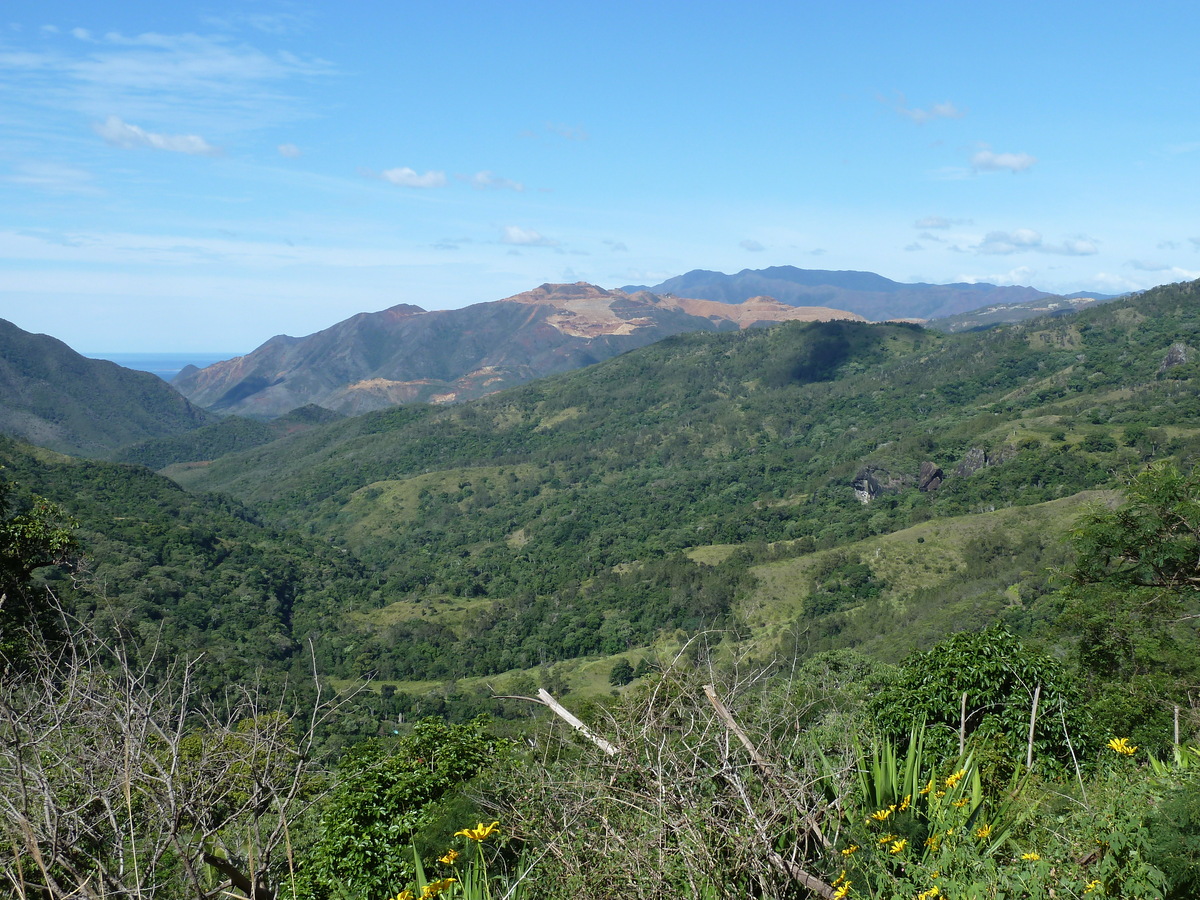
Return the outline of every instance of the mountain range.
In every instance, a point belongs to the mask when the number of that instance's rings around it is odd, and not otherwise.
[[[643,291],[628,293],[581,284],[550,284],[501,300],[450,310],[430,311],[404,304],[380,312],[360,314],[307,337],[276,336],[248,355],[200,369],[184,369],[171,383],[194,403],[218,412],[265,417],[278,416],[304,404],[316,404],[348,415],[410,402],[448,403],[468,400],[547,375],[585,366],[681,332],[730,330],[789,320],[860,319],[857,315],[839,310],[788,305],[763,296],[735,304],[661,296]]]
[[[49,335],[33,335],[0,320],[0,431],[63,452],[95,457],[107,456],[159,466],[180,457],[181,448],[204,449],[205,459],[255,445],[335,417],[414,402],[441,404],[466,401],[552,374],[589,365],[678,333],[745,329],[785,321],[879,318],[908,319],[919,313],[969,306],[972,310],[927,323],[944,331],[968,330],[1078,309],[1113,298],[1106,295],[1059,297],[1030,288],[983,285],[905,285],[868,272],[834,272],[778,267],[729,275],[699,270],[666,281],[653,292],[639,289],[607,290],[587,283],[549,284],[505,299],[452,310],[427,311],[409,304],[357,315],[307,337],[276,336],[251,353],[203,368],[187,367],[173,381],[174,391],[156,378],[103,361],[86,359]],[[268,429],[244,419],[283,419]],[[771,290],[787,302],[761,294]]]
[[[747,269],[733,275],[704,270],[694,270],[652,286],[629,285],[621,289],[625,291],[649,290],[655,293],[694,297],[735,304],[753,296],[766,295],[793,306],[825,306],[850,311],[873,321],[896,319],[926,320],[965,313],[987,306],[1023,303],[1056,296],[1030,287],[996,285],[984,283],[928,284],[897,282],[874,273],[861,271],[806,270],[791,266],[780,266],[756,270]],[[1112,299],[1112,295],[1089,295],[1099,299]]]

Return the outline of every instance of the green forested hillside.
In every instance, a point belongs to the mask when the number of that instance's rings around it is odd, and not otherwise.
[[[755,582],[747,568],[774,542],[773,554],[803,554],[942,518],[1046,502],[1117,482],[1148,458],[1173,453],[1189,464],[1197,444],[1200,404],[1189,384],[1196,365],[1171,347],[1196,344],[1198,285],[1169,286],[1073,317],[1040,320],[980,334],[943,335],[904,325],[794,324],[733,334],[680,336],[600,365],[452,408],[406,407],[359,417],[171,474],[185,485],[231,492],[280,524],[299,528],[350,550],[381,578],[377,624],[366,628],[345,674],[373,672],[385,678],[449,677],[502,671],[590,653],[613,653],[648,643],[663,630],[728,626]],[[696,563],[688,551],[712,543],[744,546],[715,565]],[[923,470],[942,479],[936,490],[920,490]],[[469,604],[470,616],[443,615]]]
[[[302,683],[312,666],[307,640],[317,640],[351,610],[363,605],[372,585],[369,576],[353,560],[319,542],[265,526],[253,512],[234,499],[191,494],[143,467],[70,459],[6,439],[0,439],[0,467],[19,498],[36,494],[54,503],[73,520],[80,559],[72,576],[48,572],[50,586],[69,607],[129,643],[130,652],[147,658],[157,655],[163,668],[179,658],[198,658],[198,688],[215,696],[264,672],[268,682],[280,682],[290,673]]]
[[[214,415],[191,404],[157,376],[124,368],[108,361],[85,358],[51,336],[27,332],[0,318],[0,432],[63,452],[101,458],[120,445],[192,430],[214,421]]]

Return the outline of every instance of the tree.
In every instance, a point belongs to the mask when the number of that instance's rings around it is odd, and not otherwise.
[[[389,897],[414,877],[412,846],[417,836],[428,836],[438,818],[437,809],[462,785],[490,765],[507,744],[491,735],[481,718],[462,725],[449,725],[427,718],[416,725],[412,733],[401,738],[369,740],[352,747],[340,761],[336,785],[320,810],[320,836],[301,873],[305,894],[319,899],[344,895]]]
[[[1034,746],[1038,759],[1071,760],[1072,744],[1078,749],[1085,735],[1077,715],[1066,672],[1056,660],[1028,648],[1000,625],[977,632],[962,632],[945,639],[926,652],[913,653],[901,663],[897,680],[873,697],[869,707],[882,733],[898,743],[907,737],[914,724],[926,722],[926,742],[930,749],[949,757],[957,752],[960,735],[986,736],[996,758],[1018,759],[1024,756],[1035,693],[1041,713],[1035,723]]]
[[[631,663],[625,658],[620,658],[613,666],[609,678],[609,683],[614,686],[625,686],[632,682],[634,678],[634,669]]]
[[[34,497],[18,505],[13,484],[0,480],[0,673],[25,656],[30,631],[52,634],[58,627],[59,619],[45,588],[34,584],[33,575],[38,568],[66,562],[75,548],[73,525],[56,506],[41,498]]]
[[[1076,661],[1087,679],[1096,713],[1108,728],[1148,746],[1162,746],[1173,735],[1170,723],[1174,704],[1187,705],[1187,688],[1200,678],[1200,663],[1195,652],[1200,611],[1200,475],[1183,473],[1171,462],[1158,462],[1131,480],[1126,489],[1124,501],[1114,508],[1097,506],[1084,515],[1070,535],[1075,555],[1064,597],[1063,625],[1074,634]]]
[[[8,896],[54,900],[132,896],[144,898],[275,898],[290,875],[295,823],[314,796],[312,753],[317,730],[338,703],[309,697],[305,716],[294,715],[282,701],[271,702],[253,685],[231,690],[222,709],[205,708],[199,701],[188,660],[169,664],[165,673],[156,659],[138,665],[92,630],[81,627],[54,650],[31,640],[26,664],[0,681],[0,866],[0,891]]]

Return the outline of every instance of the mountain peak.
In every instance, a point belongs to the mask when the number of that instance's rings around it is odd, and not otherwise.
[[[590,283],[581,281],[573,283],[545,283],[534,289],[505,298],[502,302],[513,302],[533,304],[552,304],[574,300],[605,299],[624,295],[623,291],[610,291]]]

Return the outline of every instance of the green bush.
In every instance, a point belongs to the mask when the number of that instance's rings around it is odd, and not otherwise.
[[[342,896],[383,897],[394,895],[397,888],[415,878],[412,845],[419,834],[431,840],[447,841],[453,829],[437,835],[438,825],[445,822],[439,806],[456,801],[457,789],[477,775],[507,749],[507,743],[492,736],[482,718],[463,725],[447,725],[431,718],[419,722],[410,735],[396,739],[374,739],[353,747],[340,762],[335,787],[321,809],[318,839],[300,874],[306,895],[316,899]],[[464,811],[456,808],[454,821],[465,821]]]
[[[1167,900],[1186,900],[1200,896],[1200,781],[1192,777],[1166,794],[1159,806],[1148,818],[1146,824],[1149,835],[1148,860],[1162,871],[1168,882]]]

